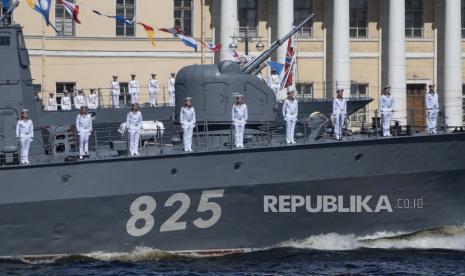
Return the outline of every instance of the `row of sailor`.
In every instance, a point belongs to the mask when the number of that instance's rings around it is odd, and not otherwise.
[[[86,106],[90,109],[97,109],[99,103],[97,94],[95,93],[95,89],[91,89],[90,94],[86,97],[83,92],[83,90],[79,90],[77,95],[74,98],[74,108],[80,110],[82,106]],[[64,95],[61,99],[61,109],[65,111],[72,110],[72,100],[67,91],[65,90]],[[57,102],[55,96],[54,98],[54,93],[50,93],[47,101],[47,105],[46,110],[49,111],[57,111]]]
[[[159,81],[156,76],[156,74],[152,73],[148,83],[148,88],[150,99],[150,107],[156,107],[157,103],[157,95],[160,89]],[[138,102],[139,92],[140,94],[139,83],[135,74],[131,74],[131,79],[128,84],[128,93],[131,98],[131,104],[134,104]],[[120,84],[118,80],[118,76],[114,75],[110,85],[111,94],[112,98],[112,103],[114,108],[119,108],[119,97],[121,93],[121,89]],[[174,106],[175,104],[175,73],[171,73],[170,77],[168,80],[169,105]]]
[[[435,90],[435,85],[431,83],[428,87],[428,92],[425,96],[426,119],[427,123],[427,134],[433,134],[437,133],[437,124],[439,112],[439,104],[438,95]],[[383,132],[383,136],[391,136],[390,132],[390,128],[393,114],[394,110],[393,109],[394,101],[391,95],[390,91],[391,87],[389,86],[384,87],[379,106],[381,114],[381,120]]]

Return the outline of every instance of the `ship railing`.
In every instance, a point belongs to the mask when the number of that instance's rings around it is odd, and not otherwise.
[[[85,96],[89,95],[91,89],[94,89],[98,99],[98,104],[97,109],[114,109],[112,94],[110,88],[87,88],[85,89],[74,89],[68,92],[72,102],[72,110],[76,110],[74,103],[74,97],[78,95],[78,90],[83,90]],[[61,111],[62,109],[61,100],[64,95],[64,91],[40,91],[38,94],[44,110],[47,111],[47,103],[51,93],[53,93],[57,103],[57,110]],[[157,93],[155,109],[157,107],[171,106],[170,97],[167,84],[159,87],[159,91]],[[150,107],[150,94],[148,91],[148,86],[139,86],[140,91],[138,95],[138,104],[143,107]],[[126,87],[121,90],[119,98],[119,108],[130,107],[131,103],[131,97]]]

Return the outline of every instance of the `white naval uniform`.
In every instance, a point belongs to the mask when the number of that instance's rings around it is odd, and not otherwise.
[[[33,139],[33,124],[31,120],[29,119],[26,121],[21,119],[17,121],[16,130],[16,135],[19,140],[20,144],[21,154],[21,163],[23,164],[27,164],[29,163],[28,156],[30,145]]]
[[[393,110],[393,100],[392,96],[388,95],[382,95],[380,101],[380,109],[382,118],[383,136],[391,136],[390,132],[391,118],[392,120]]]
[[[276,96],[279,91],[281,84],[281,80],[279,76],[280,75],[274,74],[270,76],[269,82],[269,86],[273,91],[275,94]]]
[[[427,113],[427,130],[429,134],[433,134],[437,133],[437,121],[439,110],[438,94],[436,93],[429,93],[429,91],[426,95],[425,100],[426,109]]]
[[[128,93],[130,94],[131,100],[131,104],[138,103],[139,89],[139,85],[137,80],[131,80],[129,83],[129,88]]]
[[[139,155],[138,149],[139,147],[140,132],[142,128],[143,118],[142,120],[142,115],[140,111],[134,112],[130,111],[127,116],[126,121],[126,128],[128,129],[129,137],[129,145],[130,155]]]
[[[81,157],[85,155],[88,155],[88,148],[89,138],[92,131],[92,118],[90,114],[86,114],[84,115],[78,114],[76,120],[76,127],[79,137],[79,154]]]
[[[98,98],[97,94],[89,94],[87,97],[87,107],[92,110],[94,110],[98,108]]]
[[[61,109],[65,111],[71,110],[72,109],[72,105],[71,98],[68,96],[63,96],[61,99]]]
[[[168,81],[168,85],[169,99],[169,105],[171,106],[175,106],[175,78],[171,77],[170,77]]]
[[[192,151],[192,142],[193,130],[196,122],[196,118],[195,109],[192,107],[182,107],[180,113],[180,122],[182,126],[183,130],[183,135],[184,151]]]
[[[110,85],[111,85],[111,89],[110,87],[111,92],[112,102],[114,108],[119,108],[120,87],[120,83],[117,81],[112,81]]]
[[[344,122],[345,122],[345,118],[347,113],[347,103],[345,99],[334,98],[333,103],[333,111],[332,115],[334,116],[335,120],[335,125],[334,127],[337,140],[342,138]]]
[[[234,125],[235,141],[235,146],[238,147],[244,147],[243,145],[243,141],[245,126],[247,122],[248,118],[248,110],[246,104],[242,104],[238,105],[234,104],[232,108],[232,120]]]
[[[49,98],[47,101],[47,111],[57,111],[57,102],[55,98]]]
[[[82,106],[86,106],[86,100],[84,96],[82,95],[78,95],[74,97],[74,104],[75,108],[79,110]]]
[[[283,106],[282,110],[283,116],[286,122],[286,141],[288,144],[293,143],[295,143],[294,137],[295,127],[297,121],[298,109],[298,103],[296,99],[292,100],[286,99],[283,104]]]
[[[159,88],[159,81],[156,79],[150,79],[149,82],[148,91],[149,89],[150,102],[150,106],[152,107],[156,107],[157,97],[158,92]]]

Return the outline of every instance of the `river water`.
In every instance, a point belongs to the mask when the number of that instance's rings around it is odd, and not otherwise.
[[[51,260],[31,261],[15,258],[0,260],[0,275],[162,275],[217,275],[221,274],[238,275],[383,275],[465,275],[465,227],[444,227],[437,229],[423,231],[413,234],[391,233],[378,233],[372,236],[358,237],[351,235],[330,234],[313,236],[303,240],[286,242],[270,248],[232,255],[207,257],[195,255],[177,255],[150,248],[137,248],[130,252],[121,253],[113,252],[95,252],[84,255],[63,257]]]

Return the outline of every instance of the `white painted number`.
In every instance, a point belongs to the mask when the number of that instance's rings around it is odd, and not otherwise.
[[[151,231],[154,225],[154,218],[152,215],[156,208],[156,202],[154,198],[150,196],[142,196],[138,198],[131,204],[130,209],[131,217],[128,221],[126,227],[127,232],[131,235],[136,237],[144,235]],[[136,227],[136,222],[140,220],[144,221],[144,225],[140,228]]]
[[[205,221],[202,217],[194,220],[193,224],[199,228],[203,229],[211,227],[217,223],[221,216],[221,207],[218,203],[214,202],[209,202],[209,199],[218,198],[222,198],[224,193],[224,189],[220,189],[222,190],[217,190],[203,191],[197,211],[200,213],[201,212],[211,211],[211,217]]]
[[[154,218],[152,214],[156,208],[156,202],[154,198],[150,196],[140,196],[131,204],[130,209],[131,216],[126,225],[126,230],[131,236],[138,237],[145,235],[151,231],[154,226]],[[203,191],[200,200],[197,210],[198,213],[203,213],[208,212],[207,214],[211,213],[210,217],[207,219],[200,217],[194,220],[193,223],[197,228],[204,229],[212,227],[218,222],[221,217],[222,211],[220,204],[219,204],[210,200],[217,198],[222,198],[224,194],[224,189],[216,190]],[[187,225],[187,221],[180,221],[181,217],[189,210],[191,199],[186,193],[176,193],[169,197],[165,203],[164,207],[169,207],[174,206],[176,202],[182,203],[178,210],[161,225],[160,232],[164,232],[182,230],[186,230]],[[139,221],[143,221],[143,225],[142,227]],[[139,228],[135,225],[139,222]]]
[[[173,206],[175,202],[181,202],[181,207],[164,223],[163,223],[160,229],[160,232],[174,231],[179,230],[186,230],[186,221],[178,222],[179,219],[188,211],[190,204],[190,199],[188,195],[184,193],[178,193],[171,196],[165,203],[165,207]]]

